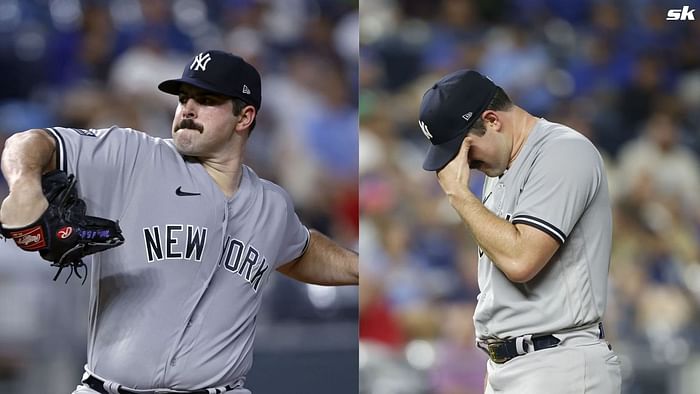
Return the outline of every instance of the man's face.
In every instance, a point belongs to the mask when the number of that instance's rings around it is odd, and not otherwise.
[[[189,85],[183,84],[179,96],[179,101],[172,124],[172,135],[176,147],[181,154],[196,157],[209,156],[228,147],[227,142],[232,138],[238,117],[233,115],[233,107],[232,100],[228,97]]]
[[[470,138],[471,142],[468,154],[468,159],[469,167],[480,171],[491,177],[496,177],[502,175],[508,167],[510,156],[511,147],[505,134],[487,124],[486,133],[481,136],[470,133],[468,138]]]

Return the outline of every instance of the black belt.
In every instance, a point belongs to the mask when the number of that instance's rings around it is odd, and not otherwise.
[[[501,364],[521,355],[531,352],[558,346],[561,340],[552,335],[540,335],[536,336],[528,335],[506,340],[497,340],[493,341],[477,342],[477,346],[488,354],[490,359],[495,363]],[[604,340],[605,336],[602,323],[598,323],[599,333],[598,338]]]
[[[534,351],[555,347],[560,343],[560,340],[552,335],[544,335],[540,336],[524,336],[507,340],[501,340],[489,342],[479,342],[477,346],[486,352],[494,363],[501,364],[521,355]]]
[[[195,394],[209,394],[210,392],[206,389],[189,391],[169,390],[140,390],[136,391],[132,389],[125,388],[120,385],[117,388],[117,392],[121,394],[159,394],[172,393]],[[92,389],[102,394],[111,394],[104,387],[105,382],[93,375],[89,375],[88,377],[82,380],[82,383],[86,384]],[[226,387],[216,389],[214,393],[225,393],[236,388],[228,384]]]

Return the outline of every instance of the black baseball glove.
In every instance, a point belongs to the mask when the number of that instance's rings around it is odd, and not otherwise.
[[[48,208],[37,221],[25,227],[9,229],[2,227],[2,234],[7,238],[12,238],[19,247],[27,251],[39,251],[42,258],[51,262],[53,266],[59,267],[54,279],[58,278],[63,268],[70,267],[71,273],[66,281],[75,273],[79,278],[83,278],[77,270],[85,267],[82,257],[122,245],[124,241],[118,222],[106,219],[86,215],[86,203],[80,199],[75,188],[76,178],[72,175],[68,175],[64,172],[56,170],[46,174],[42,178],[42,189],[49,203]]]

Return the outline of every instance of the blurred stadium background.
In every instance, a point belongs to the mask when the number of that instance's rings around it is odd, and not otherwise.
[[[291,193],[302,220],[351,248],[358,248],[357,138],[358,15],[357,0],[0,0],[0,146],[12,132],[54,125],[91,128],[121,125],[168,138],[177,98],[158,92],[157,82],[180,75],[189,58],[203,49],[225,49],[240,55],[258,67],[263,77],[263,103],[256,130],[249,143],[247,162],[263,177],[281,184]],[[74,280],[68,283],[50,281],[55,271],[34,254],[24,253],[9,243],[0,244],[0,393],[70,393],[78,385],[85,360],[88,288]],[[357,393],[357,287],[329,288],[303,285],[276,274],[265,296],[265,304],[259,317],[254,366],[247,380],[255,393]],[[7,196],[7,185],[0,182],[0,198]]]
[[[698,314],[700,297],[700,164],[700,21],[665,21],[668,9],[699,8],[697,1],[501,0],[360,0],[360,239],[362,284],[360,290],[360,392],[370,394],[463,394],[482,393],[486,356],[474,347],[472,317],[476,294],[476,247],[438,187],[434,174],[420,169],[427,144],[416,122],[421,94],[443,75],[460,68],[474,68],[486,74],[506,90],[516,103],[536,115],[572,126],[596,143],[605,157],[614,204],[614,245],[610,275],[606,333],[623,362],[623,393],[628,394],[687,394],[700,392],[700,335]],[[483,178],[474,176],[470,186],[480,196]]]

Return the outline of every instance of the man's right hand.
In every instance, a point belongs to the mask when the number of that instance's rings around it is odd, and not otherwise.
[[[468,158],[472,139],[470,136],[463,139],[459,153],[444,167],[436,172],[438,182],[445,193],[450,199],[461,194],[469,191],[469,184],[470,170]]]
[[[4,228],[21,228],[33,223],[41,217],[49,205],[42,188],[42,174],[55,169],[55,141],[43,129],[33,129],[14,134],[5,141],[0,162],[3,175],[9,187],[10,192],[0,207],[0,222]]]
[[[4,228],[18,228],[23,227],[35,222],[46,210],[48,206],[48,202],[42,191],[41,179],[30,179],[25,179],[17,180],[13,186],[9,195],[5,198],[0,207],[0,222]]]

